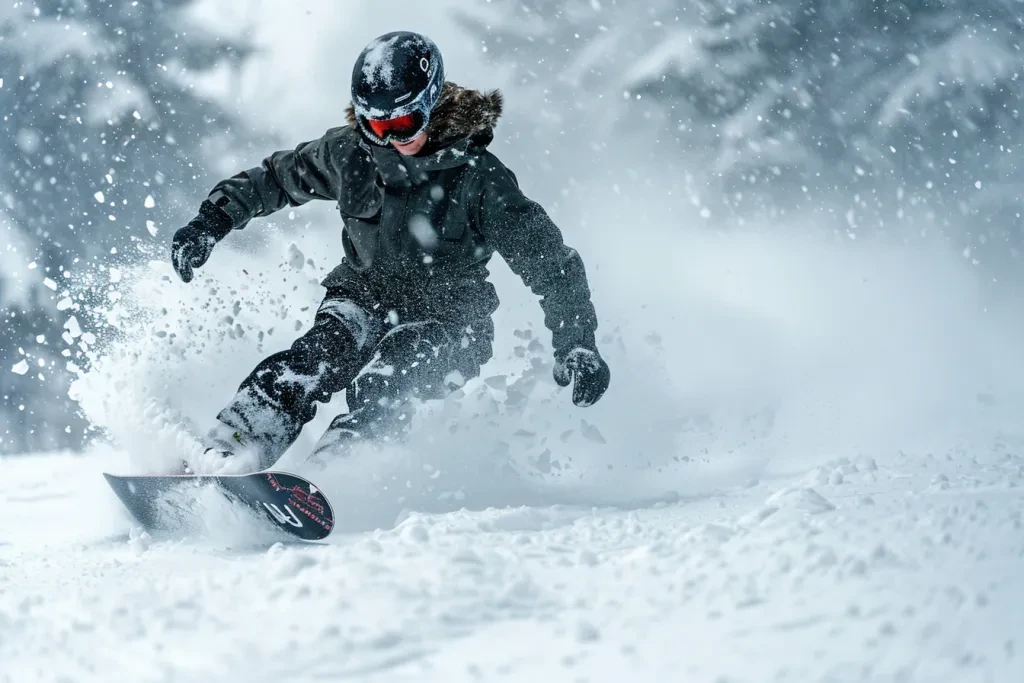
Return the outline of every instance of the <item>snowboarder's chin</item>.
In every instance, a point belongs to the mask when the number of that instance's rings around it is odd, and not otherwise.
[[[427,138],[427,134],[424,132],[409,141],[405,143],[400,143],[395,141],[391,141],[392,146],[400,153],[404,155],[415,155],[424,148]]]

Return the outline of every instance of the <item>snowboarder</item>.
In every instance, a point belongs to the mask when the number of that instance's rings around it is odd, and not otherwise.
[[[355,438],[389,440],[403,433],[409,399],[441,398],[475,376],[490,357],[494,330],[491,316],[500,303],[488,279],[488,260],[496,250],[539,298],[554,346],[554,378],[561,387],[573,383],[573,403],[586,407],[597,401],[609,386],[610,370],[595,346],[596,317],[582,260],[541,207],[521,193],[515,176],[487,149],[504,104],[499,91],[479,92],[446,81],[441,53],[430,38],[411,32],[392,32],[375,39],[362,51],[354,65],[346,126],[330,129],[320,138],[268,156],[261,165],[216,184],[192,221],[173,236],[172,263],[181,280],[189,283],[195,269],[205,264],[217,243],[255,218],[316,199],[336,202],[344,223],[342,238],[345,259],[321,282],[327,291],[310,329],[287,350],[268,357],[246,378],[205,439],[207,453],[234,459],[243,471],[271,467],[316,414],[316,404],[347,388],[348,412],[333,419],[316,452],[334,449]]]

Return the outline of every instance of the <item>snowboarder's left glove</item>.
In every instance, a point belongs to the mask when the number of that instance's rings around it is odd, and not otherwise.
[[[201,267],[209,258],[215,245],[232,230],[232,219],[227,213],[209,200],[205,200],[200,207],[199,214],[186,226],[175,232],[172,243],[172,264],[179,277],[186,283],[193,279],[193,269]]]
[[[556,383],[563,387],[567,386],[575,379],[573,391],[573,401],[575,405],[582,407],[590,406],[598,401],[610,384],[610,369],[597,350],[581,347],[576,347],[564,352],[556,352],[553,373]]]

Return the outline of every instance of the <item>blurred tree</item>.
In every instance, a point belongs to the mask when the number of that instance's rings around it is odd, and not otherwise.
[[[92,277],[99,291],[106,287],[112,264],[138,259],[154,241],[158,223],[167,218],[172,225],[182,219],[173,209],[176,196],[190,196],[190,204],[204,183],[200,172],[211,137],[231,133],[237,122],[217,104],[195,92],[194,77],[239,63],[251,52],[245,41],[224,40],[189,21],[189,0],[40,0],[9,3],[0,11],[0,105],[6,133],[0,140],[0,225],[6,243],[0,257],[0,387],[0,453],[81,446],[86,429],[66,391],[75,363],[83,363],[82,351],[92,340],[85,319],[92,314],[88,292],[72,294],[69,278]]]
[[[997,217],[1019,219],[1021,177],[1015,159],[1021,140],[1020,108],[1024,86],[1024,2],[1017,0],[657,0],[639,3],[628,0],[491,0],[459,16],[497,64],[511,70],[515,86],[533,92],[534,120],[562,133],[627,140],[637,151],[656,150],[686,169],[707,169],[699,184],[718,186],[734,207],[759,198],[818,204],[837,190],[869,209],[894,217],[902,204],[927,203],[933,216],[956,212],[1001,222],[981,232],[1005,238],[1017,228]]]

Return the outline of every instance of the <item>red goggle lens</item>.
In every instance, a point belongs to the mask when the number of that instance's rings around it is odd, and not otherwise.
[[[418,130],[418,118],[413,114],[409,114],[392,119],[386,120],[379,120],[367,119],[367,123],[370,129],[381,139],[385,139],[389,136],[400,138],[412,137]]]

